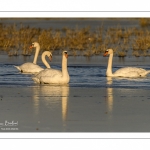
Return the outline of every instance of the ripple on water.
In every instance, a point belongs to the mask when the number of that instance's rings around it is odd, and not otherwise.
[[[122,88],[150,88],[150,76],[148,76],[144,78],[128,79],[130,78],[113,78],[107,77],[105,76],[106,68],[107,67],[101,66],[84,66],[78,65],[80,66],[68,66],[68,71],[70,75],[70,81],[69,85],[72,87],[95,87],[95,88],[99,87],[103,87]],[[14,66],[15,65],[7,64],[0,64],[0,85],[3,86],[19,85],[20,86],[31,86],[37,84],[33,82],[31,74],[23,74],[18,71]],[[58,66],[54,66],[54,68],[58,69],[62,69]],[[115,67],[114,70],[116,69]]]

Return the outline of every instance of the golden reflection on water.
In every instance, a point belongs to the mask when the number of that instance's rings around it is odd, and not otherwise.
[[[113,82],[112,77],[106,77],[107,83],[109,85],[111,85]]]
[[[33,104],[34,110],[36,115],[39,114],[39,101],[40,99],[38,95],[39,95],[39,87],[33,87],[33,97],[34,103]]]
[[[65,121],[66,121],[67,117],[68,103],[69,89],[68,85],[67,87],[65,86],[63,86],[62,89],[62,120]]]
[[[44,85],[38,86],[33,88],[33,98],[34,102],[33,105],[35,114],[38,116],[41,103],[44,103],[44,107],[58,110],[58,109],[61,109],[62,119],[64,121],[66,121],[67,116],[68,104],[69,88],[68,84],[64,85]],[[61,107],[59,108],[59,105],[61,105]]]
[[[109,86],[106,91],[107,91],[106,101],[107,107],[107,111],[110,113],[112,113],[113,109],[113,88],[109,88]],[[111,85],[113,82],[112,77],[106,77],[107,81],[107,84]]]
[[[113,109],[113,88],[107,88],[107,97],[106,101],[107,105],[107,111],[110,113],[112,113]]]

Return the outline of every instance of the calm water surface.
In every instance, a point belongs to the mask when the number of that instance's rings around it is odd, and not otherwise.
[[[150,86],[150,76],[143,78],[130,79],[120,78],[109,78],[105,76],[107,62],[108,58],[99,56],[90,58],[90,59],[83,57],[74,57],[70,56],[68,59],[68,69],[70,76],[70,84],[61,86],[53,85],[40,85],[33,82],[32,75],[20,73],[14,66],[22,64],[25,62],[32,62],[33,57],[25,57],[21,56],[15,57],[10,57],[6,55],[1,55],[0,68],[0,126],[1,132],[69,132],[116,132],[149,131],[150,121],[149,117],[150,111],[149,107],[150,103],[150,96],[149,92]],[[124,60],[116,57],[113,63],[113,71],[125,66],[135,66],[144,68],[150,70],[149,62],[150,58],[149,57],[141,58],[125,58]],[[50,67],[61,70],[61,57],[54,55]],[[17,124],[11,128],[4,124],[13,121]],[[39,58],[38,64],[43,67],[44,66]]]

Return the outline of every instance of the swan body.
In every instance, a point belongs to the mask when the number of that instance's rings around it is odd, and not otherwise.
[[[69,82],[70,80],[70,78],[67,67],[67,60],[68,56],[67,51],[63,51],[62,60],[62,71],[57,70],[53,69],[49,68],[51,69],[45,69],[41,71],[32,78],[36,83],[54,84],[65,84]]]
[[[44,69],[35,63],[37,63],[37,58],[40,50],[40,46],[39,43],[35,42],[34,42],[30,48],[36,47],[36,50],[34,58],[33,63],[29,62],[23,64],[19,66],[15,66],[17,69],[23,73],[32,73],[32,74],[40,72],[40,71]],[[52,55],[51,52],[47,51],[45,51],[44,53],[43,51],[42,57],[42,61],[48,69],[49,67],[50,69],[50,66],[47,62],[45,58],[45,56],[48,56],[50,59]]]
[[[116,72],[112,73],[112,66],[113,54],[113,50],[111,49],[109,49],[105,51],[104,56],[108,55],[109,54],[108,64],[106,74],[106,76],[115,77],[144,77],[148,74],[150,73],[150,70],[146,70],[142,68],[132,67],[125,67],[117,70]]]
[[[20,72],[25,73],[34,73],[32,74],[40,72],[40,71],[44,69],[39,66],[30,62],[26,62],[28,63],[25,63],[20,66],[15,66]]]

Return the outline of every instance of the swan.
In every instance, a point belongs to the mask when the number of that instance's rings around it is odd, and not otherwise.
[[[106,76],[111,77],[144,77],[148,74],[150,73],[150,70],[146,70],[141,68],[131,67],[125,67],[117,70],[116,72],[112,73],[112,66],[113,54],[113,50],[111,49],[107,49],[104,54],[104,56],[107,56],[109,54],[108,64],[106,74]]]
[[[67,51],[63,51],[62,56],[62,71],[53,69],[49,68],[51,69],[45,69],[41,71],[32,78],[36,83],[40,83],[53,84],[67,84],[70,80],[70,78],[67,67],[67,62],[68,56]]]
[[[30,48],[34,48],[35,46],[36,50],[34,58],[33,63],[29,62],[23,64],[19,66],[15,66],[17,69],[23,73],[34,73],[32,74],[40,72],[40,71],[44,69],[38,65],[37,64],[37,59],[39,54],[40,48],[40,47],[39,43],[35,42],[30,46]],[[46,54],[50,59],[50,61],[52,56],[51,52],[47,51],[45,51],[44,53],[43,51],[42,57],[42,61],[48,69],[49,67],[50,69],[50,66],[45,59]]]

